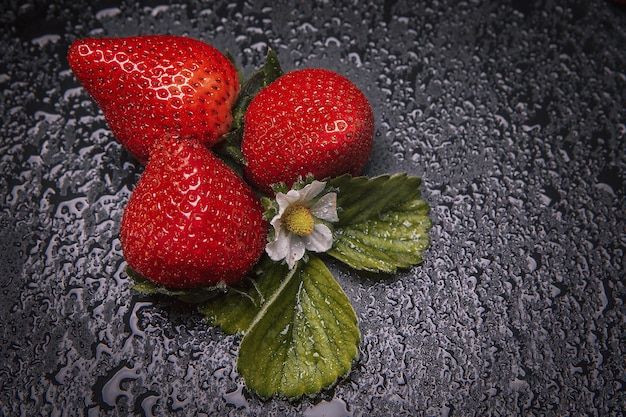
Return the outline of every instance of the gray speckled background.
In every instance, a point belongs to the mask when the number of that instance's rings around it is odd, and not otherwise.
[[[626,12],[607,1],[561,2],[437,1],[428,6],[399,1],[291,4],[281,1],[259,1],[122,4],[106,1],[60,5],[34,0],[4,2],[1,16],[0,113],[0,416],[146,415],[469,416],[543,415],[548,416],[616,416],[626,407],[626,319],[624,278],[626,237]],[[118,226],[124,205],[142,169],[115,141],[100,112],[69,71],[64,54],[71,40],[89,35],[115,36],[166,32],[191,35],[230,51],[248,72],[261,63],[269,41],[277,48],[285,69],[318,65],[344,73],[366,92],[376,112],[376,143],[367,174],[404,170],[424,177],[423,193],[432,206],[432,245],[422,266],[390,278],[365,277],[333,263],[333,269],[357,309],[363,336],[361,359],[347,380],[318,397],[295,403],[274,400],[264,403],[246,391],[234,368],[239,340],[206,326],[201,317],[183,304],[143,297],[130,292],[118,238]]]

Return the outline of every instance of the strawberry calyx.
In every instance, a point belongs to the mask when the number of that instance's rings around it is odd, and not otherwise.
[[[244,115],[252,99],[263,89],[283,74],[276,52],[272,48],[268,48],[265,64],[250,76],[247,80],[242,82],[240,92],[231,112],[233,120],[230,131],[222,135],[220,143],[213,149],[221,158],[230,160],[238,165],[243,166],[247,165],[241,149],[241,143],[243,135]],[[241,71],[237,70],[241,80],[243,77]],[[234,61],[228,53],[228,57],[234,65]]]
[[[124,270],[131,281],[131,288],[140,293],[146,295],[159,295],[175,297],[186,303],[195,304],[200,304],[205,302],[228,291],[229,287],[222,282],[212,286],[202,286],[185,289],[173,289],[156,283],[140,274],[129,266]]]

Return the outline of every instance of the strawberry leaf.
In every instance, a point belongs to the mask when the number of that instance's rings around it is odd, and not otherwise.
[[[159,295],[177,298],[183,302],[195,304],[205,302],[209,299],[222,293],[227,290],[225,285],[220,285],[209,287],[201,287],[190,289],[181,290],[177,289],[171,289],[158,285],[147,279],[129,267],[124,270],[132,282],[131,288],[137,292],[146,295]]]
[[[269,258],[265,257],[260,263],[257,272],[258,277],[250,282],[250,287],[243,289],[229,288],[223,296],[213,298],[199,307],[199,311],[208,319],[211,324],[221,327],[224,332],[231,334],[245,332],[264,304],[272,295],[279,286],[282,280],[288,273],[287,266],[272,262]]]
[[[330,180],[327,185],[338,189],[337,204],[339,221],[334,224],[334,244],[328,254],[356,269],[377,272],[393,273],[399,268],[405,268],[422,263],[423,253],[430,243],[428,233],[431,226],[428,204],[421,198],[419,187],[421,182],[420,178],[401,174],[379,176],[374,178],[343,176]]]
[[[237,367],[248,387],[264,399],[275,395],[292,399],[308,394],[313,394],[333,385],[340,377],[346,375],[357,357],[360,338],[356,315],[347,297],[323,262],[315,256],[310,256],[309,262],[292,269],[255,318],[241,342]]]

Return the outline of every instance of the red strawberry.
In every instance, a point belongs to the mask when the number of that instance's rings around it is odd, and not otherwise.
[[[217,142],[220,136],[229,130],[232,121],[231,108],[238,95],[239,85],[237,72],[229,60],[212,46],[192,38],[164,35],[121,38],[85,39],[75,41],[69,49],[68,60],[73,72],[99,105],[114,134],[127,149],[143,162],[147,161],[150,149],[156,139],[168,134],[192,137],[210,146]]]
[[[304,69],[285,74],[265,88],[252,100],[245,116],[242,150],[247,163],[246,174],[250,180],[264,191],[269,192],[271,184],[281,182],[291,185],[298,176],[311,173],[318,179],[337,176],[346,173],[354,175],[360,174],[370,154],[373,138],[373,113],[368,101],[361,91],[345,77],[331,71],[320,69]]]
[[[190,139],[164,138],[155,145],[149,163],[128,203],[121,224],[121,241],[125,257],[130,267],[142,275],[162,285],[173,288],[185,288],[215,284],[219,282],[233,283],[241,279],[259,259],[265,245],[267,225],[262,218],[261,206],[249,187],[228,167],[200,143]]]

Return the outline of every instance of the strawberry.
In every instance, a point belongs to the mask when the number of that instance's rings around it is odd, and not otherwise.
[[[168,134],[195,138],[209,146],[215,144],[223,134],[229,130],[232,122],[231,108],[238,95],[239,87],[238,75],[232,63],[216,49],[201,41],[180,36],[157,35],[122,38],[84,39],[73,42],[68,53],[68,61],[74,73],[102,110],[114,134],[123,145],[142,162],[147,162],[150,149],[156,139]]]
[[[220,282],[231,284],[241,279],[259,259],[265,245],[267,225],[263,219],[261,206],[250,188],[224,163],[196,140],[166,137],[156,143],[146,168],[129,200],[121,224],[121,241],[126,260],[131,268],[145,277],[161,285],[172,288],[187,288],[216,284]]]
[[[347,173],[354,175],[360,174],[370,154],[373,138],[373,115],[371,107],[363,93],[346,78],[334,72],[321,69],[302,69],[285,74],[265,88],[252,100],[245,115],[242,148],[243,155],[247,162],[246,175],[249,180],[265,192],[270,192],[273,183],[283,182],[290,186],[299,176],[304,176],[310,173],[319,179],[336,176]]]

